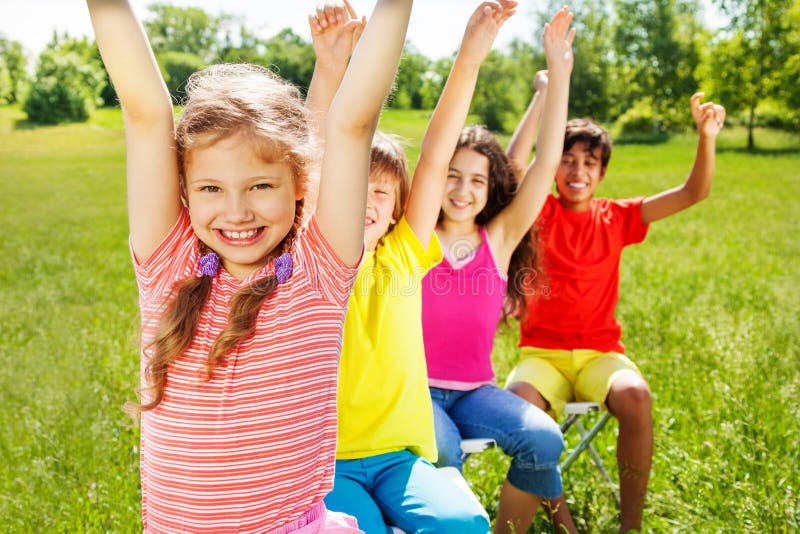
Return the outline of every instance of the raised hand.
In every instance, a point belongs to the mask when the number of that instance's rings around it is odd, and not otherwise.
[[[701,99],[705,96],[705,92],[697,92],[691,98],[691,104],[692,114],[700,135],[705,137],[716,138],[724,124],[726,111],[723,106],[710,102],[701,103]]]
[[[569,28],[573,18],[573,13],[565,6],[554,15],[550,22],[545,24],[544,37],[544,47],[548,66],[549,76],[552,76],[556,71],[569,74],[572,69],[574,60],[572,46],[576,30],[575,28]]]
[[[309,15],[309,26],[311,30],[313,48],[317,57],[317,61],[325,65],[346,65],[350,58],[366,23],[366,17],[359,18],[349,2],[345,0],[341,3],[327,3],[317,8],[314,14]]]
[[[513,15],[518,2],[513,0],[499,0],[495,2],[483,2],[476,8],[467,25],[459,53],[473,61],[482,62],[491,49],[498,32],[507,19]]]

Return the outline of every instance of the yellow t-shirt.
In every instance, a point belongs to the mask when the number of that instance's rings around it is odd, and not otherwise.
[[[437,457],[430,395],[428,389],[421,321],[421,282],[426,273],[442,260],[442,250],[434,233],[425,250],[404,217],[375,249],[365,253],[349,302],[345,322],[338,388],[338,428],[337,459],[354,459],[407,449],[434,462]]]

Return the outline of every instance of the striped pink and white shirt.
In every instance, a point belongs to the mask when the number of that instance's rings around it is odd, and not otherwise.
[[[254,280],[275,272],[271,263],[241,282],[222,269],[216,277],[189,349],[169,367],[164,399],[155,409],[141,414],[141,481],[144,530],[151,532],[266,532],[291,522],[320,502],[332,487],[336,438],[336,381],[346,303],[358,270],[345,267],[324,240],[313,218],[300,232],[291,249],[293,273],[261,306],[254,335],[244,341],[215,369],[211,381],[205,381],[204,363],[213,343],[226,324],[231,296]],[[199,243],[184,209],[177,224],[152,255],[136,267],[142,323],[142,346],[146,348],[154,337],[162,309],[169,300],[174,282],[198,275]],[[147,349],[142,354],[142,370],[149,358]]]

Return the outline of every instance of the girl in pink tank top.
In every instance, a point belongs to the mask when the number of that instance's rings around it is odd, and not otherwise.
[[[444,261],[428,273],[423,282],[423,332],[440,465],[462,467],[461,438],[494,438],[506,454],[513,458],[500,495],[496,526],[512,525],[515,530],[526,531],[542,499],[555,499],[563,496],[558,461],[564,445],[558,425],[541,410],[512,393],[496,387],[491,364],[491,352],[498,319],[511,310],[524,308],[524,292],[536,286],[531,266],[536,265],[532,241],[525,238],[543,205],[560,162],[566,119],[574,30],[568,30],[573,15],[564,7],[546,26],[544,39],[548,70],[537,73],[534,97],[511,142],[508,156],[485,126],[465,126],[450,164],[437,232],[444,254]],[[542,117],[535,160],[525,172],[540,113]],[[569,532],[576,531],[571,520],[562,524]]]

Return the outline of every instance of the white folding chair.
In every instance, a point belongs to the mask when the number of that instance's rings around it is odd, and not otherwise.
[[[593,402],[573,402],[566,405],[563,413],[566,417],[560,426],[562,434],[566,435],[570,428],[575,427],[580,435],[580,441],[573,449],[569,451],[566,457],[560,464],[562,475],[566,473],[580,454],[587,450],[595,466],[605,479],[619,506],[620,501],[617,484],[613,481],[596,449],[592,446],[592,441],[603,429],[611,417],[608,411],[603,412],[601,416],[595,420],[588,429],[582,423],[581,418],[600,411],[600,404]]]

